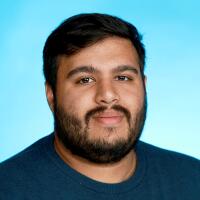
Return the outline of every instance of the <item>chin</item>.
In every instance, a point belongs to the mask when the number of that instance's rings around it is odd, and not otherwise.
[[[120,130],[118,128],[114,127],[105,127],[100,129],[98,129],[93,131],[93,133],[89,132],[90,138],[90,139],[94,140],[97,139],[104,140],[108,143],[112,143],[112,144],[116,142],[114,141],[123,140],[128,140],[128,135],[129,135],[128,131]]]

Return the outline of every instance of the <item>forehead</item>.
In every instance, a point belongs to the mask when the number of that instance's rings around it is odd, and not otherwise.
[[[70,71],[81,66],[91,66],[101,72],[113,71],[113,69],[123,65],[132,66],[133,66],[139,70],[139,58],[136,50],[133,45],[131,41],[127,39],[116,37],[110,37],[96,43],[79,51],[77,54],[70,56],[60,56],[58,60],[58,64],[59,68],[58,69],[61,73]]]

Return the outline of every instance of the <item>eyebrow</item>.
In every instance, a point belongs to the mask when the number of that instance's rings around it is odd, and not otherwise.
[[[117,73],[126,71],[130,71],[136,74],[138,74],[139,73],[137,68],[133,66],[129,65],[121,65],[111,71],[114,73]]]
[[[91,66],[81,66],[79,67],[78,67],[74,69],[73,69],[67,74],[67,78],[69,78],[77,74],[82,72],[87,73],[95,73],[100,71],[95,68]]]
[[[67,78],[69,78],[79,73],[89,73],[93,74],[95,73],[99,73],[100,71],[92,66],[82,66],[78,67],[74,69],[73,69],[67,74]],[[117,67],[112,70],[112,73],[117,73],[126,71],[130,71],[136,74],[138,74],[138,69],[136,67],[128,65],[121,65]]]

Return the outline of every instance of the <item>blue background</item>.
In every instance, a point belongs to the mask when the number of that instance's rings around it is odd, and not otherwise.
[[[0,161],[5,159],[18,152],[40,138],[50,133],[53,129],[53,118],[46,101],[44,86],[44,80],[42,72],[42,51],[44,43],[51,31],[60,24],[63,20],[72,15],[84,12],[101,12],[115,15],[133,23],[143,35],[147,53],[146,74],[148,78],[147,89],[149,106],[147,119],[144,131],[142,136],[142,140],[149,142],[158,146],[188,154],[200,159],[200,46],[200,1],[196,0],[170,0],[166,1],[148,0],[142,0],[138,1],[130,0],[75,0],[71,1],[65,0],[33,0],[19,0],[15,1],[9,0],[2,0],[0,4],[0,98],[0,120],[1,124],[0,137]]]

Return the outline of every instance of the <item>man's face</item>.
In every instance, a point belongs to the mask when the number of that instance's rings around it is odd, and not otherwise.
[[[146,104],[144,80],[140,71],[139,60],[137,53],[131,42],[125,39],[116,37],[110,37],[91,46],[83,49],[78,53],[69,57],[61,56],[58,60],[58,66],[56,89],[54,96],[54,107],[55,131],[58,137],[67,149],[69,149],[72,153],[85,158],[93,162],[102,163],[109,163],[118,161],[128,153],[133,147],[135,141],[140,134],[144,124],[146,112]]]

